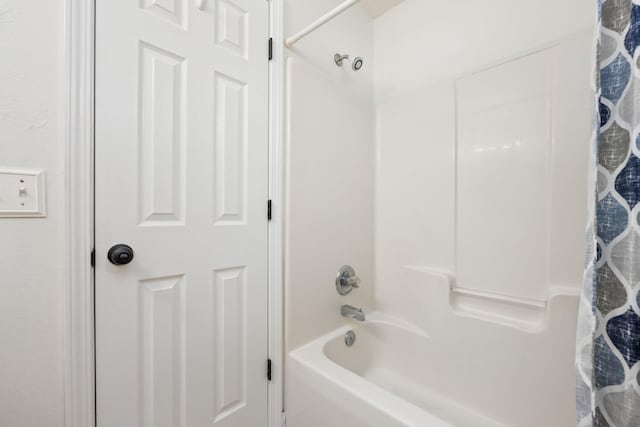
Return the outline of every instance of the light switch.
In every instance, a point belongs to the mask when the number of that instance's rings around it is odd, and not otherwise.
[[[38,170],[16,170],[0,169],[0,217],[42,217],[46,216],[45,205],[45,188],[44,171]]]

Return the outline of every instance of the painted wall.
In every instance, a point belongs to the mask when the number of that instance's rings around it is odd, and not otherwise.
[[[63,227],[63,204],[64,162],[61,123],[63,71],[63,24],[64,4],[62,0],[30,2],[19,0],[0,0],[0,51],[3,55],[0,70],[0,167],[45,169],[47,181],[47,219],[0,219],[0,425],[10,427],[63,426]]]
[[[552,288],[567,288],[573,294],[581,285],[586,207],[587,160],[591,109],[589,87],[594,6],[587,2],[513,2],[498,0],[483,2],[445,2],[407,0],[375,20],[375,73],[377,134],[376,217],[376,308],[401,315],[408,300],[399,277],[404,277],[406,265],[452,273],[455,285],[488,294],[545,301]],[[511,102],[533,108],[529,92],[508,100],[518,85],[544,85],[542,106],[536,110],[544,120],[545,135],[536,134],[531,117],[496,117],[495,112]],[[543,180],[517,182],[530,184],[518,197],[513,188],[490,188],[491,178],[522,175],[510,155],[530,165]],[[495,142],[514,140],[521,134],[525,138],[522,147],[498,155],[486,150]],[[501,202],[513,203],[514,224],[486,209]],[[527,211],[526,202],[532,197],[542,197],[544,212]],[[533,252],[543,261],[534,267],[519,262]],[[509,66],[504,63],[546,48],[546,55],[516,61]],[[538,160],[519,158],[525,147],[532,149]],[[522,245],[513,251],[514,236],[519,236]],[[540,241],[536,249],[527,244],[532,240]],[[543,79],[533,69],[546,73]],[[519,235],[513,226],[522,226]],[[471,111],[466,117],[464,107]]]
[[[358,5],[296,45],[289,53],[287,61],[287,128],[286,132],[287,168],[285,262],[286,349],[290,350],[344,323],[339,311],[342,304],[350,304],[371,310],[373,297],[373,259],[374,151],[375,147],[373,97],[373,21],[363,8]],[[285,1],[285,35],[292,34],[340,3],[340,0]],[[362,286],[347,297],[340,297],[334,288],[337,269],[346,264],[352,265],[362,280]],[[338,52],[365,57],[365,68],[356,74],[349,67],[337,68],[332,56]]]

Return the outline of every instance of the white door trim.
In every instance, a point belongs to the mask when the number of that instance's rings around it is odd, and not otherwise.
[[[65,196],[65,321],[64,368],[65,427],[95,427],[95,415],[94,276],[91,261],[91,252],[94,245],[93,181],[94,110],[95,0],[65,0],[65,143],[66,173]],[[283,196],[283,87],[284,65],[283,59],[282,0],[270,0],[271,35],[273,39],[273,59],[270,64],[269,190],[274,215],[269,227],[269,355],[272,362],[272,380],[269,386],[269,427],[283,427],[283,216],[284,209]]]
[[[94,44],[94,0],[66,0],[65,5],[65,156],[66,160],[65,207],[65,320],[64,328],[65,334],[64,375],[65,427],[95,427],[95,381],[93,270],[91,264],[91,253],[93,246],[93,170]]]

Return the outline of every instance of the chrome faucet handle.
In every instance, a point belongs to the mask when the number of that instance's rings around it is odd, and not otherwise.
[[[346,284],[347,286],[351,286],[353,288],[359,288],[360,284],[361,281],[359,277],[355,276],[354,277],[350,277],[346,279]]]
[[[355,271],[351,266],[345,265],[338,270],[336,278],[336,288],[338,293],[343,296],[348,294],[355,288],[360,288],[360,279],[356,275]]]

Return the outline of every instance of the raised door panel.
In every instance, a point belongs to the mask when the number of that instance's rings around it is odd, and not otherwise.
[[[246,294],[245,267],[238,267],[214,271],[215,305],[215,335],[216,351],[215,376],[217,380],[215,384],[215,415],[214,424],[232,414],[246,405],[246,347],[247,332],[246,327]]]
[[[186,26],[185,18],[186,2],[189,0],[140,0],[140,7],[144,10],[156,17],[182,27]]]
[[[139,282],[139,341],[141,397],[141,426],[146,427],[176,427],[185,425],[185,289],[186,285],[184,276],[167,277],[143,280]]]
[[[185,132],[186,112],[186,60],[165,50],[142,42],[140,46],[139,101],[139,132],[138,171],[139,191],[138,195],[140,224],[147,225],[158,223],[179,225],[184,223],[185,197],[185,160],[186,138]]]
[[[248,43],[249,21],[249,12],[236,3],[226,0],[215,0],[216,4],[215,13],[216,11],[216,31],[215,40],[217,44],[227,49],[231,52],[248,60]]]
[[[215,224],[241,223],[246,220],[246,207],[247,135],[248,117],[247,112],[248,84],[218,72],[214,76],[215,98],[216,102],[215,109],[215,186],[215,220]]]

